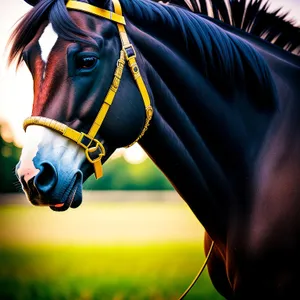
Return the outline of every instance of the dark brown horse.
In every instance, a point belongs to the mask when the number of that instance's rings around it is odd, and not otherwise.
[[[12,36],[11,60],[25,61],[33,76],[34,88],[34,100],[32,116],[24,122],[27,138],[16,173],[31,204],[48,206],[57,211],[79,206],[82,200],[82,184],[94,171],[97,177],[101,176],[101,166],[118,147],[123,147],[138,141],[154,162],[167,177],[206,229],[205,247],[207,252],[213,239],[215,245],[208,266],[211,279],[216,289],[227,299],[292,299],[298,288],[300,261],[300,140],[300,58],[254,35],[212,19],[175,6],[159,4],[144,0],[82,1],[42,0],[29,2],[34,6],[17,27]],[[283,35],[287,49],[293,51],[299,46],[299,27],[289,26]],[[258,15],[248,28],[262,32]],[[270,27],[264,30],[269,40],[276,30]],[[217,13],[226,21],[222,9],[215,6]],[[281,43],[281,37],[277,34],[273,39]],[[235,5],[246,1],[232,1]]]

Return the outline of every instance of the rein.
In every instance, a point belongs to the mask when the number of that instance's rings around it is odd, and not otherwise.
[[[203,263],[203,264],[199,271],[189,286],[180,297],[178,300],[182,300],[188,293],[197,281],[203,272],[211,255],[214,245],[214,241],[212,241],[209,251],[205,260]]]
[[[146,117],[144,126],[140,134],[133,143],[126,147],[129,147],[138,141],[145,133],[148,128],[153,115],[153,110],[148,92],[139,70],[136,60],[136,52],[129,40],[125,28],[126,23],[122,13],[122,9],[119,0],[112,0],[115,12],[109,11],[83,2],[79,2],[74,0],[69,0],[66,5],[67,9],[81,11],[105,18],[117,23],[119,33],[122,45],[119,58],[117,62],[113,80],[108,92],[100,109],[88,133],[80,132],[73,129],[64,124],[49,118],[38,116],[33,116],[26,119],[23,124],[24,131],[29,125],[39,125],[53,130],[61,134],[67,138],[75,142],[85,149],[85,154],[88,161],[94,165],[95,178],[98,179],[103,175],[101,159],[105,154],[105,149],[102,143],[95,138],[104,120],[118,90],[119,85],[122,77],[124,67],[127,62],[133,77],[141,94],[144,104]],[[195,278],[178,300],[182,300],[188,293],[194,285],[202,273],[207,264],[214,246],[214,242],[212,242],[210,249],[202,266]]]

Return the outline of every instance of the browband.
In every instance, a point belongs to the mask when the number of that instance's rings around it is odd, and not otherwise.
[[[70,0],[70,1],[67,2],[66,6],[68,9],[72,9],[81,11],[93,14],[94,15],[99,16],[124,25],[126,24],[124,17],[123,18],[122,13],[120,14],[115,13],[98,7],[91,5],[87,3]]]

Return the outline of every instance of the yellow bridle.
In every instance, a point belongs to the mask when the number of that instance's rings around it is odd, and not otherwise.
[[[24,130],[31,125],[37,125],[46,127],[56,131],[73,141],[85,149],[85,153],[88,160],[90,162],[94,165],[95,176],[98,180],[103,175],[101,159],[105,154],[105,149],[101,142],[96,139],[95,138],[100,128],[113,101],[119,86],[126,61],[133,76],[140,92],[145,106],[146,117],[144,127],[139,135],[134,142],[129,145],[128,147],[137,142],[144,134],[148,128],[151,119],[153,115],[153,110],[148,92],[137,65],[135,49],[129,40],[125,28],[125,20],[122,14],[122,9],[118,0],[113,0],[115,13],[86,3],[70,0],[66,5],[67,9],[82,11],[111,20],[117,23],[119,33],[122,45],[113,80],[108,92],[94,122],[91,127],[88,133],[79,132],[71,128],[64,124],[52,119],[37,116],[33,116],[26,119],[23,124]]]

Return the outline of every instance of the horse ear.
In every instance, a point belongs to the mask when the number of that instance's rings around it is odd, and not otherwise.
[[[40,1],[38,0],[25,0],[25,2],[32,6],[34,6]]]

